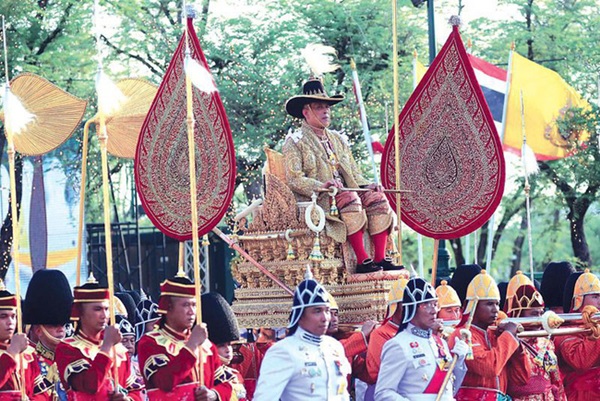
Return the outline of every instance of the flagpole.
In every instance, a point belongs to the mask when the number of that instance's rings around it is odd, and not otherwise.
[[[417,233],[418,257],[418,264],[419,274],[422,279],[424,276],[424,267],[423,244],[423,239],[421,234]],[[417,86],[419,81],[417,69],[418,55],[416,48],[413,52],[413,64],[412,62],[413,70],[413,91]],[[437,259],[435,262],[437,266]]]
[[[526,210],[527,228],[530,272],[530,276],[532,283],[534,280],[533,253],[532,252],[532,234],[531,221],[530,198],[529,172],[527,168],[526,157],[527,148],[525,120],[523,90],[520,91],[521,113],[521,120],[523,144],[522,145],[522,161],[524,172],[524,180],[525,178],[524,190],[526,198]]]
[[[393,34],[393,109],[395,157],[395,189],[400,189],[401,166],[399,136],[399,93],[398,70],[398,51],[397,12],[397,0],[392,0],[392,12]],[[397,244],[398,253],[396,257],[396,264],[402,265],[402,231],[401,208],[401,195],[399,191],[395,196],[397,219],[398,223]]]
[[[371,137],[368,124],[366,112],[364,105],[360,83],[357,72],[356,65],[353,59],[351,59],[350,64],[352,72],[352,77],[359,109],[361,124],[362,124],[363,134],[369,155],[372,168],[373,172],[374,181],[377,186],[379,186],[379,178],[377,168],[375,163]]]
[[[511,49],[509,53],[509,57],[507,75],[506,92],[503,104],[503,111],[502,118],[501,129],[499,133],[500,140],[502,143],[505,135],[506,123],[506,114],[508,105],[508,101],[509,95],[512,72],[512,59],[515,45],[514,41],[511,45]],[[489,220],[486,253],[486,270],[490,272],[492,257],[492,251],[493,241],[495,229],[495,221],[496,211]]]

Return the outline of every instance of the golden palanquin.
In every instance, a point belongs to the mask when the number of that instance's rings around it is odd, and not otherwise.
[[[306,268],[310,264],[314,277],[326,287],[336,300],[340,309],[340,323],[350,324],[363,322],[368,319],[383,320],[387,305],[387,294],[392,283],[401,275],[407,275],[406,270],[354,275],[357,261],[350,245],[337,243],[323,231],[319,237],[323,261],[309,260],[315,241],[315,234],[308,228],[304,217],[306,209],[310,202],[298,202],[286,183],[283,165],[283,155],[270,149],[265,149],[267,160],[264,176],[264,202],[260,206],[251,208],[251,223],[247,223],[247,214],[242,212],[238,221],[238,242],[251,256],[293,290],[303,278]],[[233,308],[241,327],[286,327],[292,304],[292,297],[249,262],[237,257],[232,263],[232,272],[241,287],[236,290]],[[290,245],[293,250],[294,258],[288,259]],[[371,245],[368,241],[366,247],[368,252]]]

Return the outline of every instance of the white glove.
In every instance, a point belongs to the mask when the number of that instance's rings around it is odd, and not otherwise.
[[[469,345],[464,341],[460,339],[456,339],[455,345],[451,351],[454,354],[460,359],[464,359],[468,353],[469,351]]]

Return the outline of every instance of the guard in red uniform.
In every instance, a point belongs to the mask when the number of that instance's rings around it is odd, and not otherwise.
[[[492,277],[483,270],[471,282],[467,289],[466,298],[468,302],[465,311],[465,315],[474,314],[472,324],[468,330],[471,336],[472,348],[472,359],[467,358],[466,363],[468,370],[460,389],[456,395],[456,401],[500,401],[511,400],[506,394],[507,390],[507,376],[510,369],[516,384],[522,385],[528,381],[531,375],[531,365],[523,347],[516,336],[517,328],[516,324],[512,322],[501,324],[498,331],[489,330],[488,327],[494,324],[498,316],[500,295],[497,285]],[[459,325],[448,341],[451,348],[462,335],[462,331],[467,329]]]
[[[141,394],[143,387],[136,383],[127,351],[121,344],[121,335],[117,327],[107,325],[109,314],[109,292],[107,288],[101,288],[91,275],[87,283],[74,289],[74,302],[71,312],[71,319],[77,322],[78,326],[74,336],[64,340],[57,346],[55,359],[62,383],[67,392],[68,399],[74,401],[141,400]],[[113,363],[117,364],[119,386],[116,390],[113,378]]]
[[[146,383],[148,397],[151,401],[174,400],[216,400],[227,401],[232,400],[232,387],[230,383],[218,383],[216,377],[222,364],[215,346],[208,340],[206,326],[203,324],[194,326],[196,319],[195,285],[187,278],[179,276],[161,283],[161,294],[158,306],[158,313],[162,315],[155,330],[144,335],[138,343],[138,354],[140,367]],[[199,385],[201,368],[202,368],[203,386]],[[202,367],[199,366],[202,359]]]
[[[32,325],[30,332],[37,341],[34,345],[38,364],[45,383],[48,388],[48,399],[54,401],[67,401],[67,394],[62,385],[55,360],[55,354],[57,346],[66,336],[66,326],[70,320],[70,314],[73,301],[73,295],[68,280],[61,271],[54,269],[43,269],[36,272],[33,276],[28,286],[25,300],[23,304],[23,311],[25,324]]]
[[[17,301],[16,297],[5,289],[2,281],[0,279],[0,401],[22,401],[23,386],[26,396],[31,400],[45,400],[47,390],[40,374],[40,370],[35,358],[35,350],[28,343],[27,337],[23,334],[14,334],[18,317],[16,313]],[[21,370],[20,363],[24,364]]]
[[[508,370],[508,394],[516,401],[567,401],[560,373],[558,369],[557,357],[554,351],[555,347],[552,341],[545,337],[520,339],[522,344],[531,363],[532,373],[530,380],[526,383],[515,383],[512,370]],[[508,316],[512,318],[527,317],[540,317],[544,312],[544,301],[541,295],[531,283],[519,286],[513,294],[512,287],[509,282],[509,292],[507,292],[507,299],[513,299],[507,311]]]
[[[600,341],[596,340],[588,333],[575,334],[555,337],[555,344],[561,372],[564,376],[564,385],[568,401],[590,401],[600,399]],[[570,312],[587,312],[587,308],[592,308],[589,313],[597,312],[600,307],[600,280],[586,268],[584,273],[573,273],[567,282],[565,289],[565,295],[573,289],[570,305]],[[578,277],[573,288],[572,284],[574,277]]]

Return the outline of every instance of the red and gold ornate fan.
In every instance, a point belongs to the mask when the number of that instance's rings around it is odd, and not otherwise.
[[[501,142],[494,125],[493,119],[469,61],[457,27],[455,25],[449,38],[404,107],[398,118],[401,162],[400,189],[408,191],[401,198],[401,218],[404,223],[422,235],[436,239],[451,239],[466,235],[482,226],[492,215],[501,201],[505,182],[505,166]],[[381,174],[383,187],[395,189],[396,166],[393,128],[387,139],[382,161]],[[394,208],[396,197],[387,195]]]
[[[192,217],[187,128],[186,123],[186,77],[184,70],[186,39],[185,33],[181,39],[143,125],[138,142],[135,163],[135,179],[143,207],[154,225],[167,235],[180,241],[192,239]],[[233,195],[236,171],[235,155],[231,130],[218,92],[205,92],[192,87],[196,161],[198,225],[198,236],[204,235],[214,228],[226,212]],[[192,19],[187,18],[189,56],[208,71],[207,63],[194,30]]]

